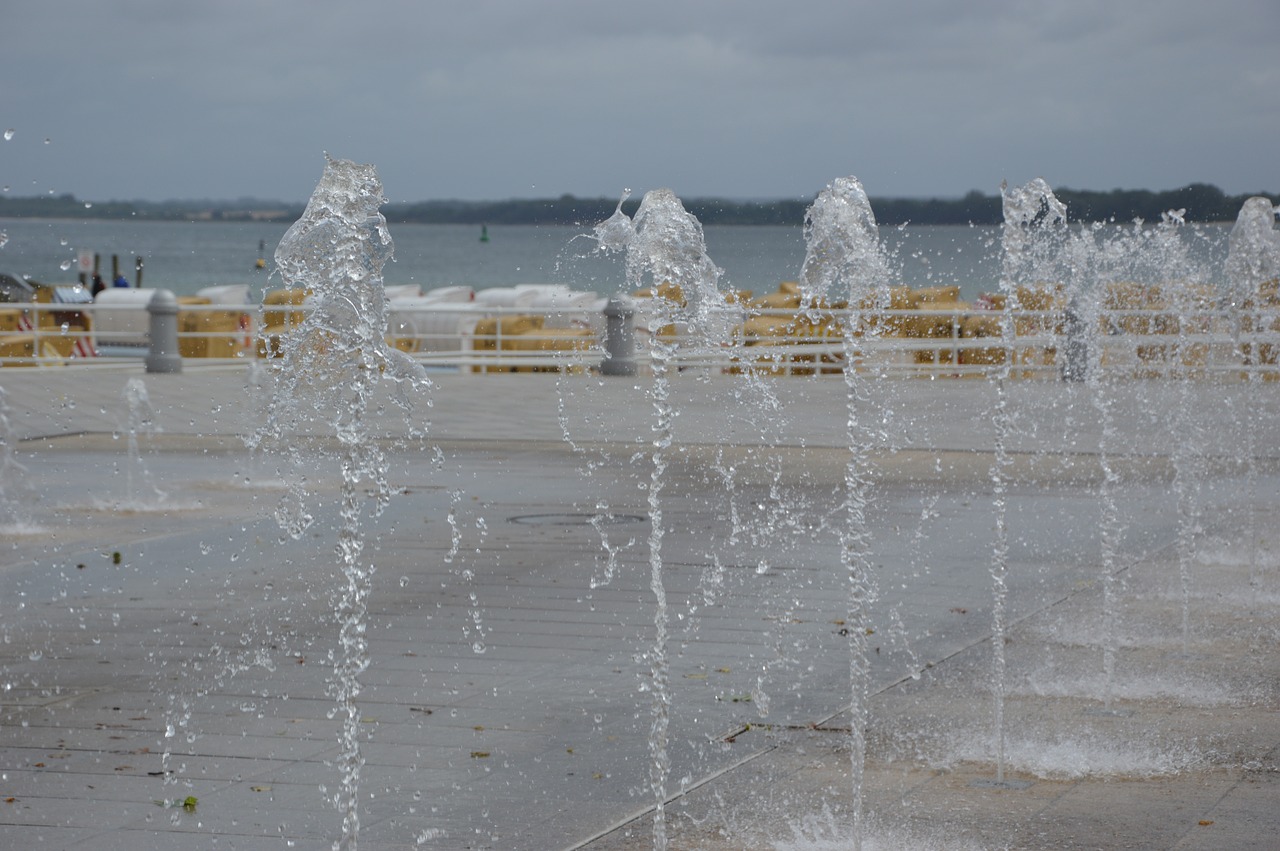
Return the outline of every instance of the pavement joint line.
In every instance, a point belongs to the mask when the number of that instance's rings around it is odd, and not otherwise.
[[[762,757],[778,749],[778,744],[773,744],[747,755],[733,763],[722,767],[714,773],[705,776],[683,788],[678,792],[665,799],[663,803],[664,807],[671,805],[701,788]],[[585,839],[563,848],[562,851],[580,851],[593,843],[619,831],[655,812],[658,807],[655,803],[620,819],[612,825]]]
[[[426,453],[437,447],[444,451],[559,452],[572,455],[590,453],[630,455],[651,447],[651,442],[640,439],[590,442],[496,436],[451,437],[435,439],[428,433],[424,437],[388,436],[370,438],[379,446],[398,448],[415,447]],[[1007,449],[1006,453],[1011,459],[1053,462],[1092,460],[1107,456],[1112,463],[1173,463],[1175,450],[1150,452],[1085,450],[1037,450]],[[177,444],[228,442],[222,451],[236,452],[247,451],[244,432],[210,431],[195,433],[162,431],[144,436],[145,452],[189,451],[191,447]],[[922,448],[881,447],[871,451],[869,457],[873,467],[885,459],[955,455],[976,458],[995,455],[994,449],[966,447]],[[65,445],[68,441],[110,439],[114,442],[126,429],[110,430],[80,430],[32,435],[18,438],[14,444],[54,444],[51,449],[83,450],[87,447]],[[817,445],[780,441],[775,443],[740,444],[730,448],[744,452],[795,452],[818,455],[847,453],[847,447]],[[676,457],[726,449],[725,445],[708,442],[684,442],[670,450]],[[1237,468],[1244,462],[1233,453],[1202,453],[1200,457],[1207,463],[1219,468]],[[1280,453],[1255,455],[1255,468],[1259,473],[1280,471]],[[308,433],[297,435],[297,440],[316,446],[340,445],[332,435]],[[435,484],[418,487],[441,487]]]

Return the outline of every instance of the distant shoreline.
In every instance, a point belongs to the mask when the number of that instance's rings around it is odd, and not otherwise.
[[[247,199],[226,202],[206,200],[150,202],[146,201],[89,202],[67,194],[21,198],[0,197],[0,218],[18,218],[246,222],[292,222],[300,216],[305,205]],[[494,225],[563,225],[588,226],[606,219],[617,208],[617,199],[562,196],[557,198],[492,201],[441,200],[385,204],[382,210],[390,223]],[[1233,222],[1245,200],[1259,194],[1280,205],[1280,194],[1258,193],[1229,196],[1213,185],[1196,183],[1174,190],[1161,191],[1116,189],[1108,191],[1057,189],[1054,194],[1066,204],[1071,222],[1159,220],[1166,211],[1184,210],[1186,222]],[[877,222],[883,225],[993,225],[1002,223],[1002,203],[999,195],[988,195],[975,190],[960,198],[870,198]],[[683,201],[686,208],[705,225],[801,225],[812,199],[786,199],[751,201],[692,197]],[[640,201],[634,197],[623,204],[623,211],[633,215]]]

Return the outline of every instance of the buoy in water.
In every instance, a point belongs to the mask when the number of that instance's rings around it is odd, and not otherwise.
[[[482,229],[480,237],[480,242],[488,242],[490,238],[487,231],[487,225],[482,225]]]

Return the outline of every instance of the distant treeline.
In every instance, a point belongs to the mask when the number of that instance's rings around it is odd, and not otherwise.
[[[1065,203],[1072,221],[1159,221],[1164,212],[1183,209],[1188,222],[1234,221],[1248,195],[1229,196],[1213,185],[1193,184],[1180,189],[1160,191],[1118,189],[1105,192],[1056,188],[1055,195]],[[383,210],[389,221],[432,223],[490,224],[589,224],[605,220],[617,208],[616,200],[604,198],[587,199],[566,195],[554,200],[511,200],[498,202],[438,201],[387,205]],[[870,198],[877,222],[886,225],[914,224],[931,225],[1000,224],[1003,220],[1001,197],[973,191],[958,199]],[[813,199],[753,201],[695,198],[682,200],[686,209],[705,225],[800,225]],[[634,215],[640,201],[634,197],[623,204],[624,212]],[[1265,194],[1273,204],[1280,203],[1280,194]]]
[[[232,202],[202,201],[117,201],[87,203],[65,195],[22,198],[0,197],[0,217],[92,218],[196,221],[294,221],[301,215],[304,205],[243,199]],[[563,196],[553,199],[515,199],[500,201],[442,200],[386,204],[382,210],[390,222],[449,224],[556,224],[586,226],[605,220],[617,207],[616,199]],[[1072,221],[1158,221],[1165,211],[1185,210],[1185,220],[1199,222],[1233,221],[1249,195],[1227,195],[1214,185],[1198,183],[1174,190],[1162,191],[1116,189],[1108,191],[1056,189],[1054,194],[1065,203]],[[876,221],[885,225],[988,225],[1002,223],[1001,196],[973,190],[961,198],[871,198]],[[754,201],[692,198],[683,200],[686,208],[706,225],[801,225],[812,198]],[[640,200],[633,197],[622,206],[625,212],[634,215]],[[1267,196],[1273,204],[1280,203],[1280,194],[1256,193]]]

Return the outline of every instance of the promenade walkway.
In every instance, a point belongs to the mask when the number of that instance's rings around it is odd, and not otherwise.
[[[870,710],[865,798],[868,848],[1274,848],[1280,832],[1280,555],[1280,384],[1120,383],[1108,393],[1117,427],[1106,435],[1088,387],[1052,382],[1010,383],[1009,568],[1005,774],[1015,787],[991,788],[996,772],[990,685],[995,387],[982,380],[872,382],[856,410],[872,464],[867,524],[878,597],[870,608]],[[316,522],[299,541],[282,540],[273,513],[283,491],[274,458],[250,458],[240,438],[256,421],[249,370],[190,365],[182,375],[144,375],[139,367],[0,370],[16,467],[4,470],[0,546],[0,849],[327,849],[339,835],[339,727],[331,685],[338,648],[337,467],[320,456],[308,474]],[[370,417],[389,454],[393,500],[380,518],[366,513],[367,557],[377,568],[366,623],[371,662],[363,675],[360,849],[641,849],[651,847],[650,668],[656,606],[649,549],[653,422],[647,377],[439,374],[409,420],[384,403]],[[666,819],[673,849],[841,849],[849,820],[849,594],[840,549],[848,442],[846,388],[838,376],[767,381],[685,372],[673,378],[674,438],[661,484],[663,590],[668,601],[671,707]],[[1104,678],[1099,451],[1104,445],[1117,476],[1116,675]],[[157,426],[130,457],[125,384],[144,381]]]

